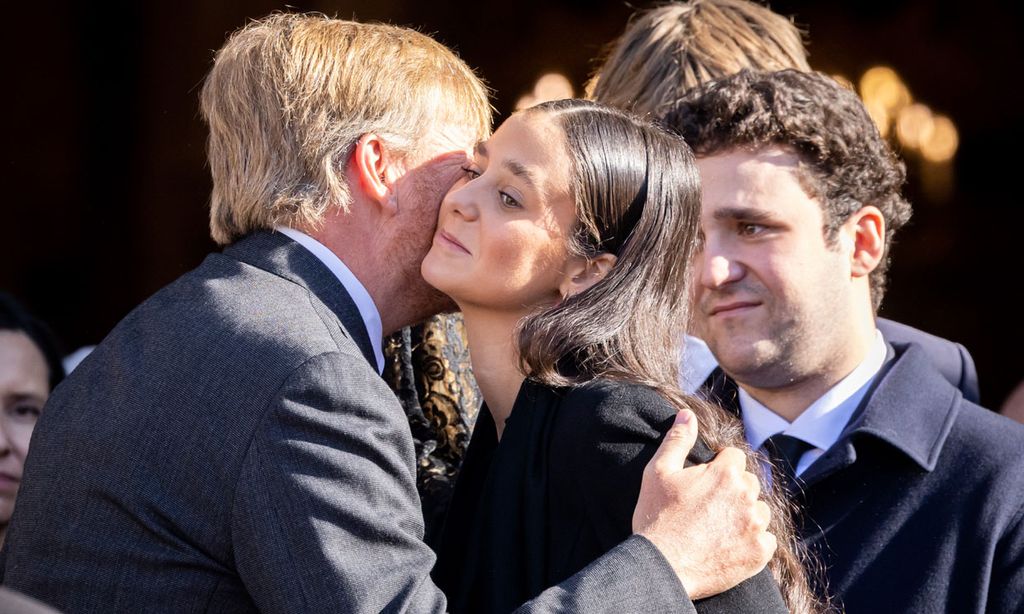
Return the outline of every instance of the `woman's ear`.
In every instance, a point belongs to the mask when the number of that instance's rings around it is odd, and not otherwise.
[[[615,265],[617,258],[614,254],[603,252],[592,258],[588,259],[580,257],[574,258],[567,271],[565,278],[558,288],[563,300],[578,293],[582,292],[591,287],[606,276]]]

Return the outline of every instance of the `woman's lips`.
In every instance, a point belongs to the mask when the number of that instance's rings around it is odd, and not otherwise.
[[[467,248],[451,235],[442,230],[437,233],[437,235],[440,240],[456,250],[461,251],[467,254],[472,254]]]
[[[9,492],[17,488],[20,483],[20,478],[7,473],[0,472],[0,492]]]

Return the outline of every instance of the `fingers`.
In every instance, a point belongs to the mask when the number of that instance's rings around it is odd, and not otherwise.
[[[760,479],[754,474],[746,470],[741,477],[743,485],[742,487],[745,493],[747,501],[753,501],[758,499],[760,495],[761,485]]]
[[[774,554],[778,546],[776,537],[772,533],[764,532],[759,534],[758,543],[760,550],[760,559],[758,572],[766,566]]]
[[[770,508],[766,502],[760,500],[755,502],[750,514],[750,528],[756,532],[766,532],[769,526],[771,518],[771,513]]]
[[[683,409],[676,413],[675,423],[666,434],[662,442],[648,466],[661,475],[669,475],[683,469],[687,457],[696,441],[698,432],[696,418],[693,412],[687,409]]]

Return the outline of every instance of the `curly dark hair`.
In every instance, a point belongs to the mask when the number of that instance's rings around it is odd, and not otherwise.
[[[911,205],[900,193],[905,180],[905,167],[888,146],[856,94],[824,74],[792,70],[767,73],[745,71],[707,83],[688,92],[662,118],[664,126],[682,135],[698,157],[706,157],[740,148],[754,150],[780,145],[796,153],[804,164],[801,182],[809,195],[822,201],[825,221],[824,233],[828,241],[834,241],[841,226],[863,206],[871,205],[880,209],[885,221],[885,250],[882,260],[869,277],[873,308],[877,311],[884,295],[891,243],[894,233],[908,221],[911,215]]]

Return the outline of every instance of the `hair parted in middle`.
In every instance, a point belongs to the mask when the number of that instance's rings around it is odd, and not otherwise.
[[[703,441],[714,451],[729,446],[747,449],[739,421],[720,407],[684,394],[679,388],[680,340],[689,322],[691,267],[698,245],[701,198],[700,179],[693,154],[682,139],[647,121],[608,106],[581,100],[562,100],[534,106],[521,113],[545,113],[562,130],[571,165],[570,190],[576,205],[576,226],[567,246],[571,254],[592,258],[602,252],[615,254],[617,260],[606,276],[587,289],[529,315],[520,322],[517,339],[522,371],[529,377],[552,387],[579,385],[600,378],[649,386],[677,408],[691,408],[697,416]],[[802,564],[803,554],[794,537],[790,512],[782,492],[765,488],[765,497],[772,510],[771,530],[780,545],[769,565],[791,610],[800,614],[821,612],[821,605],[811,592]],[[748,469],[761,473],[754,456],[748,453]]]
[[[769,71],[787,69],[810,70],[801,32],[790,20],[751,0],[690,0],[686,2],[671,2],[634,14],[622,35],[611,44],[602,64],[587,85],[588,97],[606,104],[656,118],[660,117],[665,107],[698,84],[746,69]]]
[[[870,275],[870,288],[873,306],[876,312],[884,295],[891,243],[894,235],[911,217],[911,205],[900,193],[906,177],[905,166],[885,141],[857,94],[822,73],[786,70],[770,73],[742,72],[707,84],[690,92],[665,115],[664,125],[682,136],[700,158],[740,149],[751,151],[777,146],[794,152],[801,160],[800,178],[804,191],[821,202],[825,224],[823,231],[829,241],[834,240],[840,227],[863,206],[875,206],[881,211],[885,224],[885,256]]]
[[[575,201],[577,223],[567,248],[572,254],[587,257],[602,252],[614,253],[618,259],[608,275],[594,286],[526,319],[521,330],[520,355],[528,374],[557,386],[598,376],[649,377],[651,385],[677,381],[678,360],[671,359],[679,349],[677,339],[685,329],[689,313],[686,270],[694,256],[700,211],[700,182],[693,156],[683,140],[660,128],[611,107],[579,100],[562,100],[531,107],[522,114],[546,114],[563,132],[572,167],[570,191]],[[562,373],[554,359],[572,358],[574,374]]]
[[[346,210],[352,201],[344,170],[355,142],[370,132],[381,137],[395,157],[415,155],[424,137],[440,127],[459,126],[483,138],[490,132],[491,114],[487,89],[468,66],[449,49],[428,36],[406,28],[333,19],[317,14],[278,13],[254,22],[233,34],[219,51],[201,92],[201,111],[209,128],[208,155],[213,182],[210,221],[212,238],[219,244],[230,243],[252,231],[280,226],[315,226],[332,207]]]

